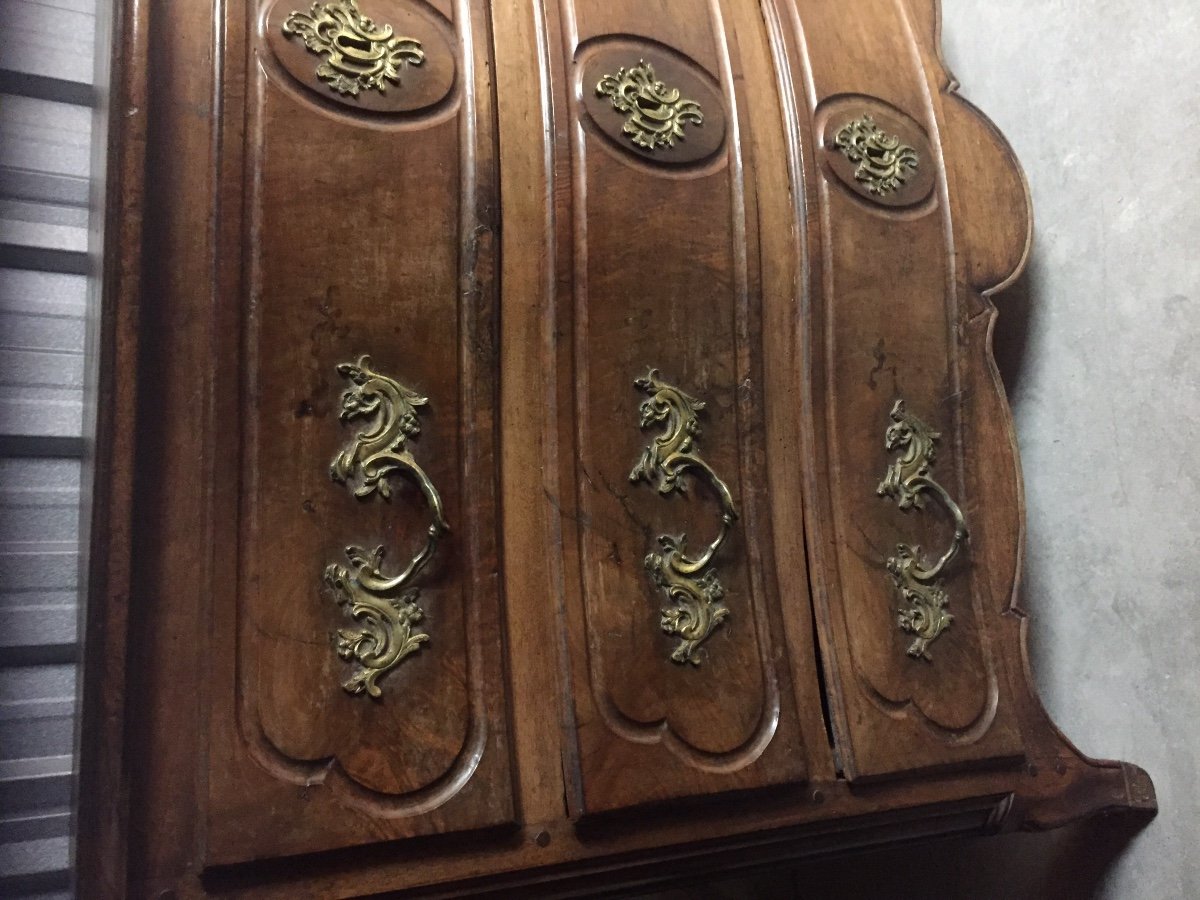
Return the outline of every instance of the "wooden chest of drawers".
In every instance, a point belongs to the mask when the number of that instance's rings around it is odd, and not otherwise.
[[[1048,721],[1029,684],[1020,602],[1021,482],[1010,413],[989,350],[994,295],[1018,275],[1030,246],[1028,191],[1003,138],[965,101],[938,56],[937,9],[932,0],[349,0],[161,3],[122,0],[115,11],[91,598],[85,706],[80,868],[84,896],[343,896],[410,888],[458,893],[632,884],[918,836],[1054,826],[1098,810],[1154,811],[1151,782],[1137,767],[1082,757]]]

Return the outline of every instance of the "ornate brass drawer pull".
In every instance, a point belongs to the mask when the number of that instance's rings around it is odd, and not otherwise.
[[[646,376],[635,381],[635,386],[651,396],[640,405],[642,429],[661,422],[666,430],[644,449],[642,457],[629,476],[630,482],[647,481],[663,495],[686,491],[688,483],[684,477],[689,470],[703,475],[716,493],[721,506],[721,523],[718,535],[697,557],[688,556],[685,535],[661,535],[658,540],[662,552],[652,552],[645,557],[645,567],[653,584],[664,591],[669,602],[661,611],[661,627],[664,633],[681,639],[671,655],[673,662],[699,665],[698,648],[731,613],[723,603],[724,590],[710,564],[729,534],[738,516],[728,487],[701,457],[695,443],[701,432],[697,414],[706,404],[659,380],[658,369],[651,369]]]
[[[907,411],[903,400],[897,400],[890,414],[893,423],[886,431],[885,446],[889,452],[902,451],[899,457],[892,463],[877,490],[879,496],[893,498],[902,511],[924,508],[926,494],[935,496],[952,517],[955,529],[951,546],[930,566],[922,561],[921,548],[903,543],[897,544],[896,555],[888,559],[887,566],[902,605],[898,613],[898,624],[901,630],[916,636],[907,652],[910,657],[932,661],[927,648],[953,621],[953,616],[946,611],[949,599],[939,579],[941,574],[962,549],[968,538],[968,531],[961,509],[942,486],[930,475],[936,456],[936,442],[941,435]]]
[[[381,546],[370,552],[356,545],[345,548],[350,568],[334,563],[325,567],[324,580],[347,615],[362,627],[339,629],[336,644],[338,655],[346,661],[354,660],[360,668],[342,686],[351,694],[365,693],[376,699],[382,694],[377,681],[430,638],[414,629],[424,615],[418,603],[419,589],[409,585],[433,556],[440,536],[449,530],[438,491],[406,446],[406,441],[420,432],[417,408],[429,402],[398,382],[371,369],[370,357],[363,355],[357,362],[338,365],[337,371],[353,385],[342,394],[340,420],[369,419],[368,426],[357,434],[332,461],[329,474],[335,482],[346,484],[359,499],[376,494],[389,501],[392,494],[389,479],[395,475],[409,475],[421,489],[432,514],[424,545],[400,573],[386,576],[381,569],[385,549]]]

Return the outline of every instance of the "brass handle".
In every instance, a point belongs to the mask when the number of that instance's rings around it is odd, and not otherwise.
[[[377,681],[430,638],[414,628],[425,616],[418,603],[419,589],[409,585],[434,555],[439,537],[449,530],[438,491],[406,446],[407,439],[421,432],[417,408],[428,404],[428,400],[372,368],[369,356],[363,355],[357,362],[338,365],[336,371],[353,385],[342,394],[340,420],[366,419],[369,423],[334,457],[329,474],[335,482],[346,484],[356,497],[365,499],[377,493],[385,500],[391,500],[391,476],[409,475],[420,487],[433,516],[424,545],[400,573],[388,576],[381,571],[384,549],[381,545],[370,552],[356,545],[345,548],[350,569],[336,562],[325,567],[324,579],[339,606],[361,627],[339,629],[336,641],[337,654],[346,661],[354,660],[360,668],[342,685],[351,695],[365,693],[376,699],[382,695]]]
[[[628,480],[635,483],[644,480],[664,495],[687,490],[687,472],[702,474],[717,495],[721,508],[721,524],[717,535],[698,557],[688,556],[685,536],[660,535],[658,542],[662,552],[651,552],[645,559],[645,567],[653,584],[665,592],[669,603],[660,611],[662,632],[681,639],[671,655],[673,662],[699,665],[698,648],[731,613],[723,603],[724,590],[710,564],[729,535],[738,516],[729,488],[700,456],[696,441],[701,432],[697,414],[706,404],[659,379],[658,369],[650,369],[646,376],[635,380],[636,387],[651,396],[640,405],[641,429],[660,423],[665,430],[644,449],[641,459],[631,472]]]
[[[932,661],[927,648],[953,622],[953,616],[945,611],[950,600],[938,578],[961,551],[970,536],[960,507],[931,475],[936,456],[936,443],[941,435],[905,409],[904,400],[897,400],[890,414],[892,421],[885,435],[885,448],[890,452],[900,451],[899,457],[893,461],[877,490],[877,496],[893,498],[902,511],[924,508],[925,497],[930,494],[938,499],[954,521],[954,537],[948,549],[929,566],[922,561],[920,547],[899,542],[895,555],[887,559],[887,568],[892,577],[901,606],[897,616],[900,629],[916,636],[906,653],[911,657]]]

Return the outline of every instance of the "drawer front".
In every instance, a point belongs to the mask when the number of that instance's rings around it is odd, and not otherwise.
[[[846,775],[859,780],[966,762],[1006,763],[1021,755],[1006,669],[995,645],[1013,588],[1018,524],[1011,432],[984,341],[978,340],[984,305],[971,281],[971,259],[986,249],[970,245],[951,194],[971,196],[986,179],[1008,182],[1011,160],[995,153],[984,168],[956,181],[950,173],[964,145],[948,148],[941,135],[966,126],[957,101],[940,93],[948,83],[936,57],[928,3],[866,2],[849,7],[798,0],[790,37],[805,50],[790,57],[798,73],[801,133],[812,148],[808,187],[819,223],[819,251],[811,258],[806,356],[813,446],[806,458],[809,483],[807,516],[817,610],[833,716]],[[1013,487],[1009,502],[999,506],[983,503],[972,474],[992,461],[987,478]],[[983,408],[997,415],[991,434],[972,432],[972,423]],[[912,54],[902,53],[896,34],[907,34]],[[988,208],[968,208],[966,215],[987,217]]]
[[[215,520],[220,571],[232,573],[216,583],[208,821],[208,861],[225,863],[502,824],[513,819],[505,688],[501,661],[494,416],[497,391],[494,100],[486,71],[491,44],[485,3],[428,3],[423,0],[333,0],[310,8],[283,1],[251,10],[230,6],[230,32],[247,31],[245,89],[233,57],[225,74],[223,184],[237,202],[221,208],[222,266],[243,265],[239,286],[219,297],[216,482],[241,488],[217,493]]]
[[[749,101],[735,85],[747,76],[775,102],[775,78],[766,58],[762,19],[755,13],[735,31],[724,4],[687,0],[663,10],[632,2],[561,4],[563,93],[558,112],[569,139],[570,290],[558,296],[559,333],[569,337],[571,382],[563,406],[570,447],[562,482],[569,564],[566,593],[578,768],[570,774],[579,811],[588,814],[676,798],[805,782],[808,764],[788,659],[784,621],[808,622],[803,563],[789,563],[791,616],[782,607],[768,483],[767,382],[764,371],[764,265],[760,253],[758,194],[788,177],[781,157],[760,174],[756,142],[782,137],[777,105],[762,126],[770,133],[752,138]],[[815,673],[800,688],[800,706],[820,717]],[[811,659],[811,632],[801,626],[800,656]],[[743,58],[739,38],[757,52]]]

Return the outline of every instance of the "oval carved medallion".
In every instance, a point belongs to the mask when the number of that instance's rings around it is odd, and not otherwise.
[[[385,113],[414,112],[432,107],[446,98],[454,86],[456,64],[449,26],[433,9],[409,0],[319,0],[306,4],[305,0],[274,0],[263,18],[263,37],[277,60],[290,76],[323,100],[364,112]]]

